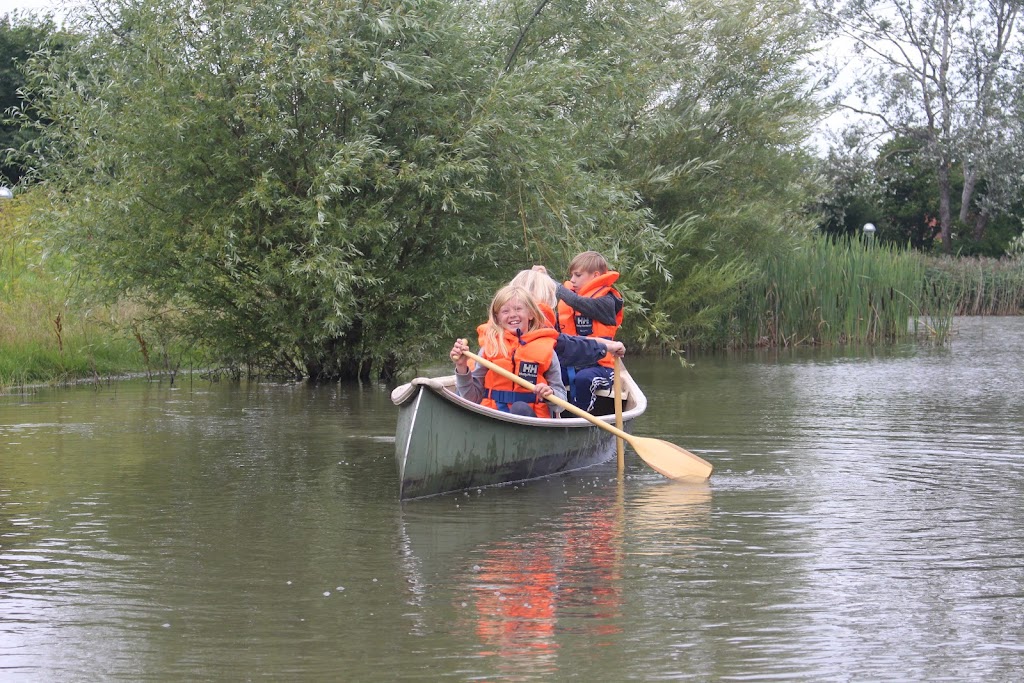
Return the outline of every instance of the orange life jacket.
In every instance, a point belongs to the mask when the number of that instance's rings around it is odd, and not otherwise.
[[[525,333],[518,337],[515,332],[504,331],[504,342],[510,350],[509,355],[491,355],[485,348],[485,334],[488,324],[483,324],[478,327],[481,356],[535,385],[547,385],[544,375],[550,367],[558,332],[551,328],[544,328]],[[547,401],[543,400],[537,401],[536,394],[530,392],[495,372],[489,370],[484,377],[485,396],[480,404],[504,412],[509,412],[509,404],[516,402],[528,402],[537,416],[547,418],[551,416]]]
[[[543,314],[547,325],[553,328],[558,328],[558,323],[556,313],[547,303],[537,302],[539,308]]]
[[[622,324],[623,314],[621,309],[617,312],[615,325],[610,325],[581,314],[560,299],[558,303],[558,329],[563,333],[580,336],[614,339],[617,329]],[[621,299],[621,295],[612,285],[619,277],[619,273],[615,271],[609,271],[596,277],[585,285],[577,294],[584,297],[597,298],[604,296],[610,292]],[[615,359],[609,352],[598,362],[602,367],[615,368]],[[571,289],[571,282],[564,282],[565,286]]]

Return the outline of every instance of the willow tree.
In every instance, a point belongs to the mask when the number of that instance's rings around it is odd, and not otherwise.
[[[1019,199],[1022,127],[1013,105],[1021,90],[1017,78],[1023,65],[1024,48],[1019,27],[1020,3],[1013,0],[820,0],[818,6],[837,34],[851,40],[860,59],[853,89],[860,103],[845,106],[862,117],[857,126],[867,129],[866,140],[894,138],[914,139],[921,162],[929,167],[935,179],[938,222],[945,251],[951,252],[954,218],[972,226],[975,238],[980,239],[990,218]],[[962,169],[964,181],[958,198],[953,191],[955,167]]]
[[[631,187],[610,169],[622,131],[620,89],[642,71],[628,47],[645,43],[654,27],[632,14],[634,5],[579,3],[557,11],[543,3],[395,0],[367,3],[338,0],[97,0],[67,23],[79,41],[59,55],[41,55],[29,68],[28,100],[46,120],[35,161],[55,208],[45,219],[56,228],[60,243],[110,296],[134,298],[178,310],[177,324],[215,349],[222,361],[315,377],[389,376],[473,329],[496,286],[536,260],[561,258],[578,245],[608,245],[642,264],[657,264],[663,240]],[[629,98],[651,98],[648,81]]]
[[[822,111],[817,96],[823,84],[815,65],[813,52],[819,26],[799,0],[693,0],[682,5],[677,34],[666,50],[661,73],[666,80],[659,97],[637,114],[636,133],[624,142],[620,169],[635,182],[672,244],[664,263],[672,279],[648,278],[644,283],[651,302],[648,329],[667,345],[721,346],[729,343],[733,335],[730,321],[743,296],[745,285],[758,275],[762,257],[791,247],[812,232],[815,221],[807,209],[818,188],[804,144]]]
[[[815,221],[806,210],[817,188],[803,144],[822,109],[816,101],[821,78],[815,74],[812,53],[819,25],[799,0],[694,0],[684,3],[629,2],[552,3],[536,0],[531,13],[529,4],[518,14],[533,21],[520,44],[518,59],[546,62],[567,54],[582,63],[602,65],[574,76],[600,74],[573,92],[568,111],[575,121],[574,140],[586,145],[589,172],[623,179],[663,231],[662,259],[650,262],[625,227],[609,230],[594,213],[579,209],[565,227],[578,247],[604,250],[623,273],[630,313],[625,332],[633,343],[670,346],[727,344],[730,320],[743,295],[743,285],[757,275],[759,260],[765,253],[786,248],[813,230]]]
[[[7,112],[22,105],[20,92],[25,79],[18,67],[47,42],[52,50],[59,50],[62,42],[59,30],[51,18],[13,12],[0,17],[0,181],[13,185],[20,181],[25,172],[18,158],[18,152],[28,141],[31,131],[7,119]]]

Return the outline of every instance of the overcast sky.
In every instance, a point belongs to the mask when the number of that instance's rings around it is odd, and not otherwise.
[[[80,0],[0,0],[0,16],[5,15],[16,10],[24,12],[37,12],[44,13],[49,12],[59,16],[63,14],[63,10],[70,6],[80,4]]]

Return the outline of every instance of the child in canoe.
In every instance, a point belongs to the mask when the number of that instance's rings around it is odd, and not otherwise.
[[[560,333],[555,346],[555,350],[561,367],[588,367],[597,365],[609,354],[616,357],[623,357],[625,353],[624,343],[601,337],[586,337]],[[558,285],[547,273],[537,269],[520,271],[511,281],[511,285],[521,287],[530,293],[537,303],[549,327],[557,328],[557,320],[554,309],[557,305],[556,292]]]
[[[470,349],[466,339],[457,339],[449,355],[455,364],[456,391],[464,398],[498,410],[524,416],[553,417],[561,413],[561,408],[545,401],[545,397],[553,395],[564,400],[566,395],[558,358],[554,350],[559,333],[546,325],[546,319],[535,301],[524,288],[509,285],[500,289],[492,300],[488,320],[477,328],[481,356],[538,386],[536,395],[481,365],[470,371],[468,358],[462,354]]]
[[[575,256],[569,266],[569,280],[556,288],[557,306],[557,328],[561,333],[611,341],[622,323],[623,300],[621,295],[613,286],[620,274],[611,270],[605,258],[597,251],[586,251]],[[563,382],[569,388],[569,401],[586,411],[593,411],[595,392],[612,386],[615,361],[611,353],[594,364],[562,363]],[[534,270],[546,273],[544,266],[534,266]]]

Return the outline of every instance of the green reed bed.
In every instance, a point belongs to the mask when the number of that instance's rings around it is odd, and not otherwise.
[[[764,264],[763,275],[750,290],[741,333],[745,345],[784,346],[807,344],[880,343],[908,338],[924,332],[943,339],[948,331],[952,310],[948,299],[926,288],[926,266],[919,254],[859,240],[837,242],[819,237],[780,257],[772,257]]]
[[[926,259],[928,284],[934,296],[942,296],[954,302],[954,314],[959,315],[1018,315],[1024,313],[1024,258],[1019,256],[1012,259],[930,257]]]

